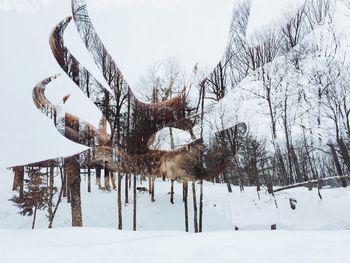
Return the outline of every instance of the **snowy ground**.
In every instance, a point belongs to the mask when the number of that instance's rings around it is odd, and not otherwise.
[[[237,226],[242,230],[268,230],[272,224],[277,224],[277,229],[290,230],[350,230],[350,207],[347,202],[350,198],[350,189],[327,189],[321,190],[323,200],[319,198],[316,190],[310,192],[305,188],[294,189],[289,191],[280,192],[276,194],[277,209],[273,198],[263,190],[260,193],[260,201],[254,187],[245,188],[244,193],[235,187],[232,194],[228,193],[226,185],[206,183],[204,187],[204,217],[203,228],[205,232],[232,230]],[[159,178],[156,182],[155,196],[156,202],[152,203],[148,194],[137,194],[137,229],[145,231],[182,231],[184,227],[184,207],[182,201],[182,185],[175,182],[175,205],[171,204],[169,198],[170,182],[162,182]],[[87,193],[87,183],[82,176],[82,194],[83,222],[86,227],[98,227],[117,228],[117,192],[101,192],[94,185],[92,193]],[[0,228],[11,229],[25,229],[31,227],[32,217],[24,217],[17,214],[18,210],[8,200],[14,194],[11,190],[13,177],[6,170],[0,177]],[[70,205],[63,201],[59,209],[54,222],[54,227],[67,227],[71,226]],[[123,204],[123,229],[132,231],[132,191],[129,191],[129,204]],[[37,214],[37,228],[47,228],[46,210]],[[193,231],[192,217],[192,195],[190,186],[188,199],[189,207],[190,231]],[[289,198],[295,198],[298,202],[295,210],[290,209]],[[143,182],[143,186],[148,187],[148,182]],[[199,185],[197,185],[197,195],[199,195]],[[124,203],[124,193],[122,195]]]
[[[330,262],[350,262],[348,248],[350,244],[350,208],[348,204],[350,197],[350,189],[322,189],[323,200],[319,199],[316,191],[310,192],[303,188],[278,193],[276,197],[278,209],[276,209],[273,199],[262,190],[260,201],[254,188],[247,188],[241,194],[238,188],[234,188],[234,193],[229,194],[225,185],[206,184],[204,190],[204,234],[183,233],[184,224],[183,207],[181,200],[181,185],[175,184],[175,205],[170,205],[169,198],[170,182],[156,181],[156,203],[151,203],[148,194],[138,194],[138,232],[131,232],[132,216],[132,205],[123,205],[123,231],[117,231],[117,202],[116,192],[106,193],[100,192],[95,188],[91,194],[86,193],[86,183],[82,180],[83,217],[85,228],[79,229],[70,229],[70,209],[64,202],[58,213],[53,230],[46,230],[47,220],[44,213],[38,214],[37,230],[29,230],[32,218],[17,215],[17,209],[7,201],[13,194],[10,190],[12,178],[5,170],[0,178],[0,262],[8,263],[24,261],[28,263],[51,262],[115,262],[119,260],[126,262],[257,262],[313,262],[317,263]],[[292,210],[288,204],[291,197],[298,200],[296,209]],[[189,211],[190,232],[193,232],[192,210]],[[269,231],[271,224],[277,224],[277,231]],[[191,190],[189,196],[189,207],[192,208]],[[239,227],[240,231],[234,231],[235,226]]]
[[[120,232],[113,229],[87,228],[79,229],[37,230],[33,232],[28,230],[22,231],[0,230],[0,262],[13,263],[23,262],[30,263],[52,263],[101,262],[105,263],[112,262],[151,262],[156,263],[179,262],[183,263],[190,262],[199,262],[203,263],[222,262],[230,263],[234,262],[285,263],[293,262],[304,263],[347,263],[350,258],[348,249],[350,244],[350,231],[302,231],[298,232],[286,231],[250,231],[234,232],[230,231],[198,234],[188,234],[181,232]]]

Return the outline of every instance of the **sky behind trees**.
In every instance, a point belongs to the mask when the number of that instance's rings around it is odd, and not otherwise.
[[[48,76],[62,72],[52,55],[48,43],[48,37],[53,27],[61,20],[71,14],[70,0],[55,1],[49,0],[0,0],[0,31],[2,35],[0,54],[0,89],[2,93],[0,107],[0,147],[5,150],[0,151],[0,168],[8,166],[75,153],[83,149],[66,140],[58,133],[50,122],[34,106],[31,95],[32,89],[37,83]],[[90,14],[101,37],[122,70],[129,83],[134,86],[145,73],[148,67],[158,61],[173,56],[190,71],[198,61],[203,68],[211,70],[221,58],[226,45],[234,0],[207,1],[163,0],[90,0]],[[65,76],[54,84],[50,90],[54,102],[59,103],[61,98],[68,93],[74,95],[66,109],[96,124],[99,120],[100,115]],[[282,15],[286,6],[284,0],[273,0],[267,5],[261,5],[262,1],[255,0],[252,8],[253,16],[249,31],[253,32],[264,27]],[[77,58],[89,68],[93,73],[97,71],[73,27],[67,33],[67,43]]]

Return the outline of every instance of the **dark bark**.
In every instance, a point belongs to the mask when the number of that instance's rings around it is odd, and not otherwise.
[[[129,189],[128,184],[129,186],[129,175],[128,172],[125,176],[125,204],[128,204],[129,203],[129,199],[128,195]]]
[[[200,199],[199,216],[199,232],[202,232],[203,226],[202,228],[203,218],[203,180],[201,180],[200,185]]]
[[[342,170],[341,165],[338,158],[335,147],[333,144],[328,144],[329,148],[330,147],[334,163],[338,176],[342,176],[343,174]]]
[[[36,228],[35,227],[36,220],[37,210],[37,206],[35,205],[34,209],[33,218],[32,225],[32,229]]]
[[[67,173],[68,179],[69,177],[69,186],[71,194],[71,206],[72,222],[72,226],[75,227],[82,227],[83,225],[82,213],[81,204],[81,199],[80,186],[81,182],[80,171],[80,165],[78,159],[79,157],[75,156],[71,157],[65,158],[65,169]]]
[[[233,192],[232,189],[231,183],[229,179],[229,177],[227,171],[224,171],[223,174],[224,180],[227,186],[228,192],[231,193]]]
[[[48,215],[49,221],[50,223],[53,219],[53,205],[54,187],[54,167],[50,167],[50,171],[48,176],[49,178],[49,182],[48,189],[49,193],[48,204]]]
[[[96,167],[96,186],[97,184],[100,189],[101,185],[101,167],[97,166],[99,167]]]
[[[14,170],[15,176],[14,174],[13,188],[12,190],[14,191],[18,189],[19,187],[19,196],[22,197],[23,197],[24,185],[24,166],[22,166],[14,168]]]
[[[67,199],[67,203],[71,203],[71,177],[66,168],[65,166],[64,171],[66,178],[66,189]]]
[[[137,206],[137,202],[136,185],[136,175],[132,176],[134,177],[133,184],[133,231],[136,231],[137,223],[136,219],[138,218],[136,218]]]
[[[64,187],[66,185],[65,178],[64,174],[61,168],[60,167],[61,181],[61,187],[57,202],[56,203],[55,208],[53,212],[52,217],[49,222],[48,228],[52,228],[54,219],[57,212],[57,211],[62,199]]]
[[[194,184],[196,184],[193,180],[192,185],[193,200],[194,220],[194,229],[195,233],[198,233],[198,212],[197,208],[196,193],[196,185]]]
[[[106,166],[105,165],[104,172],[104,186],[106,190],[110,190],[111,189],[110,184],[110,172]]]
[[[188,182],[186,181],[187,182],[183,182],[183,197],[185,217],[185,231],[188,232],[189,232],[188,215]]]
[[[171,186],[170,197],[170,201],[173,205],[174,203],[174,180],[171,180]]]
[[[302,182],[303,180],[301,172],[299,162],[298,164],[298,159],[293,145],[291,145],[290,150],[291,155],[293,162],[296,174],[297,183],[298,182]]]
[[[155,185],[154,180],[155,182],[155,179],[152,175],[151,180],[151,191],[150,189],[151,193],[151,201],[154,202],[155,202],[155,195],[154,197],[155,193]]]
[[[338,143],[341,155],[344,162],[347,167],[347,169],[350,173],[350,159],[348,150],[346,145],[343,139],[344,138],[340,138],[338,141]]]
[[[88,172],[87,170],[88,174],[88,193],[91,193],[91,169],[92,168],[88,167]]]
[[[117,188],[118,194],[118,229],[121,230],[122,228],[122,201],[121,190],[122,178],[121,173],[118,173],[118,190]]]

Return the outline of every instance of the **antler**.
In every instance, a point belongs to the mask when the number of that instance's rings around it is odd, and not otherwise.
[[[113,135],[112,142],[121,147],[123,143],[121,136],[128,133],[127,145],[128,153],[133,154],[145,152],[148,150],[148,142],[152,135],[165,127],[173,127],[185,130],[191,130],[195,123],[195,119],[188,117],[190,112],[187,108],[186,95],[184,91],[178,96],[170,100],[164,101],[159,103],[147,104],[140,101],[136,98],[129,87],[124,80],[119,70],[105,49],[85,16],[84,20],[80,18],[79,23],[87,23],[88,30],[85,37],[89,37],[90,41],[84,40],[90,50],[93,50],[93,54],[96,62],[102,69],[104,77],[108,67],[110,79],[106,79],[110,85],[114,93],[113,94],[94,78],[90,72],[80,65],[80,64],[64,45],[63,35],[66,28],[72,18],[68,18],[57,25],[50,37],[50,44],[54,55],[57,61],[66,73],[94,103],[101,111],[108,121],[111,126]],[[98,52],[105,54],[105,61],[102,68],[101,61],[97,57]],[[88,43],[94,38],[94,48]]]
[[[92,125],[86,122],[81,120],[77,117],[69,113],[64,113],[57,107],[50,102],[45,95],[45,91],[46,87],[52,80],[57,78],[57,76],[52,76],[40,82],[36,86],[33,90],[33,100],[38,109],[42,111],[46,116],[53,120],[55,125],[57,129],[63,136],[72,141],[86,146],[92,146],[97,145],[97,142],[104,142],[108,141],[108,138],[102,137],[96,128]]]

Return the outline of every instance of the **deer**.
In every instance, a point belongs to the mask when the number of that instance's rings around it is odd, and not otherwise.
[[[90,19],[85,1],[81,0],[72,0],[72,16],[68,17],[57,24],[50,35],[49,42],[53,54],[57,62],[65,73],[102,113],[104,122],[108,123],[111,128],[110,134],[100,127],[96,127],[74,115],[64,111],[59,107],[55,106],[47,97],[45,92],[50,83],[59,77],[59,75],[49,77],[41,81],[34,87],[32,95],[36,107],[44,114],[53,121],[56,128],[66,139],[88,147],[89,149],[74,156],[83,167],[104,166],[112,172],[118,172],[163,177],[167,177],[171,180],[185,181],[212,180],[230,166],[239,148],[239,142],[246,132],[247,126],[243,123],[239,123],[232,127],[218,131],[209,139],[209,144],[204,143],[202,138],[194,138],[193,129],[199,125],[203,125],[203,120],[205,100],[205,90],[212,84],[211,80],[217,69],[198,84],[201,92],[198,103],[193,104],[188,97],[189,92],[186,87],[177,97],[156,103],[144,103],[135,96],[131,88],[124,78],[122,73],[99,37]],[[66,28],[73,21],[86,48],[91,55],[109,86],[108,89],[94,77],[71,53],[65,44],[64,35]],[[190,133],[193,141],[179,148],[170,150],[160,150],[150,149],[150,145],[156,133],[164,128],[176,128]],[[69,100],[70,94],[63,98],[64,104]],[[224,64],[220,62],[220,68]]]
[[[136,190],[140,193],[149,193],[149,190],[145,187],[137,187]]]

